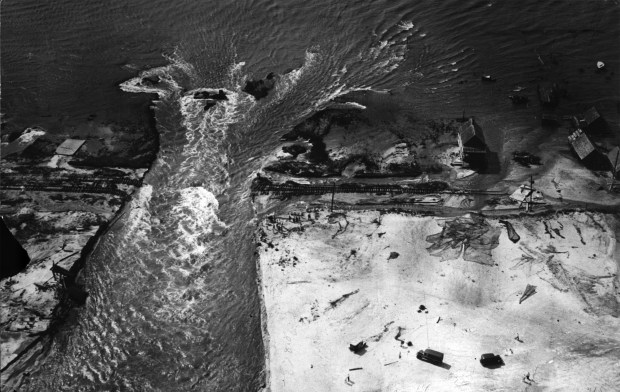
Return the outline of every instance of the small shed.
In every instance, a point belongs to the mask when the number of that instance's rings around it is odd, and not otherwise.
[[[573,150],[577,153],[578,157],[582,160],[586,159],[589,155],[593,153],[596,149],[588,137],[581,129],[578,129],[569,135],[568,139],[571,146]]]
[[[75,139],[66,139],[62,144],[58,146],[55,153],[61,155],[72,155],[79,150],[82,145],[84,144],[85,140]]]

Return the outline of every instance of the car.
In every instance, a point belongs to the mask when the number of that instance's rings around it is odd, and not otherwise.
[[[438,365],[442,365],[443,361],[444,354],[440,352],[430,349],[426,349],[423,351],[421,350],[417,352],[416,357],[421,360],[424,361]]]
[[[486,354],[482,354],[480,358],[480,362],[483,367],[488,367],[490,368],[503,366],[504,362],[500,355],[496,355],[492,353],[484,353]]]

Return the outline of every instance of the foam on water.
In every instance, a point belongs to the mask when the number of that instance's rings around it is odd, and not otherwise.
[[[180,259],[184,260],[188,259],[193,255],[201,255],[206,249],[206,236],[211,233],[219,234],[227,228],[226,224],[220,220],[217,215],[219,204],[214,195],[203,187],[190,187],[180,190],[180,198],[178,203],[172,207],[172,213],[176,216],[177,226],[176,228],[179,241],[177,245],[179,249]]]
[[[246,94],[222,89],[227,96],[227,100],[218,101],[216,105],[204,111],[205,101],[194,99],[192,91],[187,95],[183,96],[179,99],[180,111],[185,132],[186,142],[183,147],[183,154],[184,160],[181,164],[180,169],[184,176],[189,178],[203,175],[206,167],[218,181],[211,181],[210,189],[215,192],[220,192],[228,186],[228,174],[226,168],[228,158],[224,148],[227,135],[227,131],[231,125],[242,122],[248,111],[255,103],[252,97]]]
[[[129,211],[129,215],[127,219],[127,233],[133,238],[146,238],[151,228],[151,215],[149,207],[153,192],[153,188],[151,185],[145,184],[136,191],[132,196]]]
[[[299,81],[303,74],[312,69],[317,63],[320,57],[319,50],[321,49],[318,46],[305,50],[305,58],[302,66],[289,72],[277,79],[276,90],[274,100],[280,100],[284,98]]]

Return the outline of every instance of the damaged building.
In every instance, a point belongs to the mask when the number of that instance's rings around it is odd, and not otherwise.
[[[606,121],[598,111],[595,107],[590,107],[583,115],[582,125],[586,131],[592,134],[597,133],[604,133],[608,130],[608,126]]]
[[[609,166],[609,160],[597,149],[588,136],[582,129],[576,129],[573,133],[568,136],[568,140],[572,150],[573,150],[583,164],[587,167],[593,170],[608,170]]]

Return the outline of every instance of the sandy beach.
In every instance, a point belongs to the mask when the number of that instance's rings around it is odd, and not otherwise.
[[[620,338],[618,274],[620,251],[617,246],[618,217],[584,212],[508,219],[521,239],[514,244],[500,219],[481,219],[467,215],[456,218],[439,218],[373,211],[351,211],[330,213],[327,209],[313,210],[300,202],[285,212],[262,222],[257,235],[261,289],[264,302],[264,327],[269,386],[272,391],[414,391],[612,390],[620,381]],[[430,348],[445,353],[443,367],[416,360],[416,351]],[[461,237],[446,229],[458,219],[491,240],[479,241],[465,233]],[[479,364],[480,354],[493,352],[502,356],[506,366],[488,370]],[[354,354],[348,346],[364,340],[368,347],[363,355]],[[519,303],[527,284],[536,286],[535,294]]]

